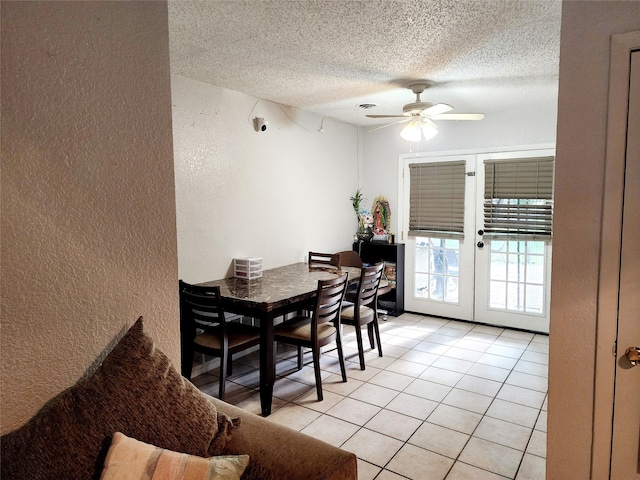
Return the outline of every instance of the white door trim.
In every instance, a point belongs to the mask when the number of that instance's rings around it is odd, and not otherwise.
[[[607,129],[601,247],[600,254],[600,273],[598,289],[598,311],[597,316],[594,388],[593,438],[591,461],[591,479],[609,478],[610,471],[615,372],[615,355],[614,350],[618,309],[618,289],[610,287],[618,284],[620,273],[620,264],[624,178],[626,151],[627,117],[629,93],[630,59],[631,51],[640,50],[640,32],[612,35]]]

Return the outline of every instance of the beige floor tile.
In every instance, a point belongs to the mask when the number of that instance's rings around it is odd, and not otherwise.
[[[493,334],[489,332],[484,332],[475,328],[474,328],[463,337],[465,339],[487,343],[490,345],[494,343],[498,336],[497,334]]]
[[[438,403],[433,401],[405,393],[399,393],[386,407],[386,409],[398,412],[424,421],[433,411],[438,405]]]
[[[546,444],[547,436],[545,432],[541,432],[537,430],[534,430],[528,445],[527,446],[526,453],[538,456],[539,457],[546,458]]]
[[[445,480],[504,480],[508,478],[493,473],[458,461],[454,465]]]
[[[465,360],[443,356],[442,356],[432,364],[432,366],[465,374],[475,363],[471,361]]]
[[[327,414],[355,424],[362,426],[381,410],[380,407],[347,397],[331,408],[326,412]]]
[[[515,366],[513,371],[521,372],[529,374],[536,375],[543,377],[548,377],[548,366],[539,363],[531,362],[524,360],[519,360]]]
[[[468,370],[467,374],[491,380],[500,382],[504,382],[508,376],[510,372],[510,370],[493,366],[476,363]]]
[[[487,349],[486,353],[517,359],[521,357],[524,352],[524,348],[517,348],[509,347],[498,345],[494,343],[494,344]]]
[[[359,458],[375,465],[382,467],[386,465],[402,446],[403,442],[389,437],[374,431],[362,428],[341,446],[342,449],[352,452]]]
[[[317,402],[311,357],[306,354],[304,370],[297,372],[296,348],[278,343],[272,416],[267,419],[301,431],[311,436],[354,452],[358,457],[359,480],[447,479],[452,480],[502,480],[515,478],[513,457],[523,456],[517,475],[518,480],[543,480],[546,460],[547,391],[549,336],[408,313],[380,322],[384,356],[379,358],[377,349],[369,349],[365,331],[365,371],[360,371],[354,327],[343,328],[348,381],[342,382],[336,348],[332,345],[324,348],[321,360],[324,400]],[[228,379],[226,401],[260,416],[259,377],[259,351],[235,358],[233,375]],[[218,396],[218,368],[207,371],[203,366],[193,383],[206,393]]]
[[[342,395],[346,396],[363,384],[366,382],[348,377],[348,382],[343,382],[340,375],[332,375],[323,380],[323,390],[328,391]],[[349,370],[346,374],[349,375]]]
[[[273,396],[285,400],[290,401],[312,390],[315,391],[315,386],[312,386],[306,383],[302,383],[288,378],[277,378],[274,384]]]
[[[439,356],[431,353],[420,351],[413,349],[401,357],[401,360],[405,360],[411,362],[417,363],[426,366],[430,365],[439,358]]]
[[[402,359],[397,359],[385,368],[385,370],[405,375],[414,377],[418,376],[425,371],[428,367],[426,365],[409,361]]]
[[[436,383],[453,387],[463,378],[464,374],[432,366],[420,374],[419,378],[424,380]]]
[[[450,348],[450,345],[445,345],[428,341],[424,341],[415,346],[413,350],[415,350],[440,356]]]
[[[449,392],[449,394],[443,399],[442,403],[474,412],[480,414],[484,414],[493,400],[493,397],[483,395],[455,388]]]
[[[411,444],[451,458],[456,459],[466,444],[470,437],[469,435],[459,432],[427,422],[424,422],[407,442]]]
[[[511,370],[516,364],[518,360],[516,358],[512,358],[489,353],[485,353],[476,361],[479,363],[485,365],[489,365],[502,368]]]
[[[358,480],[373,480],[377,478],[381,471],[381,467],[377,466],[365,461],[358,458],[357,462],[358,466]]]
[[[494,343],[496,345],[505,346],[514,348],[523,349],[523,350],[527,349],[530,343],[528,340],[524,340],[499,336]]]
[[[440,334],[440,330],[435,333],[431,334],[426,340],[428,342],[443,345],[450,347],[456,344],[456,342],[461,338],[458,336],[453,336]]]
[[[369,382],[378,385],[399,391],[403,391],[413,380],[413,377],[396,373],[389,371],[385,370],[380,372],[370,379]]]
[[[540,334],[536,334],[532,340],[532,343],[539,343],[549,345],[549,335]]]
[[[412,383],[405,388],[404,393],[418,396],[432,401],[441,402],[450,391],[452,387],[420,379],[415,379]]]
[[[463,462],[500,475],[510,478],[514,478],[523,455],[522,451],[517,450],[474,437],[472,437],[467,444],[460,455],[459,460]]]
[[[523,340],[530,341],[534,338],[535,334],[534,333],[515,330],[505,329],[501,335],[503,337],[518,339]]]
[[[445,328],[453,328],[465,331],[466,332],[472,330],[475,325],[472,323],[462,321],[454,320],[450,320],[445,326]]]
[[[540,409],[546,397],[546,393],[541,392],[509,384],[504,384],[501,389],[496,398],[535,408]]]
[[[515,372],[515,371],[510,374],[505,383],[546,393],[548,390],[548,382],[547,378],[520,372]]]
[[[477,361],[481,357],[483,353],[478,351],[471,350],[459,347],[460,346],[453,346],[447,350],[444,354],[444,356],[449,357],[456,358],[461,360],[465,360],[473,362]]]
[[[348,366],[346,371],[348,380],[354,379],[362,381],[367,382],[373,377],[383,370],[372,366],[371,365],[367,366],[365,361],[365,370],[361,370],[358,363],[352,363]]]
[[[261,403],[260,396],[259,392],[255,391],[255,392],[241,401],[232,404],[242,409],[257,415],[261,415]],[[286,404],[287,402],[284,400],[276,398],[272,398],[272,411],[274,411]]]
[[[537,420],[535,424],[535,430],[537,430],[542,431],[546,433],[547,431],[547,411],[541,411]]]
[[[326,415],[321,415],[300,431],[313,437],[324,441],[334,446],[339,447],[358,431],[360,427],[351,423]]]
[[[545,480],[546,476],[546,464],[545,459],[535,456],[529,454],[525,454],[521,465],[515,480]]]
[[[545,365],[548,365],[549,361],[549,357],[548,353],[545,353],[527,350],[522,356],[521,359],[524,360]]]
[[[526,427],[509,422],[485,416],[481,421],[473,434],[473,436],[519,450],[524,451],[529,441],[532,432],[531,428]]]
[[[472,434],[482,418],[482,415],[446,405],[440,404],[428,418],[427,421],[463,433]]]
[[[449,323],[439,329],[436,333],[442,335],[461,338],[465,336],[470,329],[465,329],[455,328],[459,325],[453,326],[450,321]]]
[[[291,403],[294,403],[319,412],[324,413],[342,400],[344,396],[334,393],[323,388],[323,400],[318,402],[316,389],[312,388],[300,396],[293,399]]]
[[[274,411],[266,418],[270,421],[278,424],[286,426],[295,430],[300,431],[320,416],[322,414],[320,413],[292,403],[288,403]]]
[[[549,344],[547,343],[537,343],[533,341],[527,346],[527,351],[542,353],[548,355],[549,351]]]
[[[443,480],[446,476],[452,465],[454,460],[418,447],[410,444],[405,444],[389,463],[385,468],[391,471],[412,479]]]
[[[484,342],[472,340],[466,337],[465,337],[457,341],[455,345],[456,347],[464,349],[483,353],[489,348],[490,344]]]
[[[386,345],[390,345],[402,347],[409,349],[411,349],[420,343],[421,339],[411,338],[404,336],[394,335],[390,335],[387,341],[383,341],[383,347],[386,347]]]
[[[388,470],[382,470],[380,474],[376,478],[376,480],[406,480],[407,477],[399,475],[395,473]]]
[[[495,397],[503,385],[502,383],[477,377],[470,375],[465,375],[456,383],[455,387],[464,390],[488,396]]]
[[[422,423],[421,420],[392,411],[384,409],[377,414],[368,422],[363,426],[366,428],[400,440],[405,441],[415,432]]]
[[[538,418],[539,410],[526,406],[513,403],[498,399],[496,398],[486,413],[487,416],[503,420],[527,427],[533,428]]]
[[[370,383],[365,383],[349,395],[349,397],[358,400],[375,405],[380,407],[384,407],[396,397],[399,393],[398,391]]]

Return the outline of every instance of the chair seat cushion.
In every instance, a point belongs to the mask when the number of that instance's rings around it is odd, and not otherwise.
[[[355,305],[348,305],[342,309],[341,314],[341,319],[344,321],[355,321]],[[375,311],[371,308],[366,306],[361,306],[359,310],[360,320],[364,319],[368,317],[372,317]]]
[[[292,319],[276,326],[274,330],[274,336],[280,336],[305,341],[303,340],[311,341],[311,319],[306,317],[302,317],[300,318]],[[318,326],[318,335],[321,339],[329,337],[337,332],[332,323],[324,323],[319,325]]]
[[[228,348],[232,349],[237,346],[254,341],[259,341],[260,333],[258,328],[236,322],[227,323],[229,341]],[[220,350],[222,348],[220,335],[208,332],[204,332],[194,339],[194,343],[203,347]]]

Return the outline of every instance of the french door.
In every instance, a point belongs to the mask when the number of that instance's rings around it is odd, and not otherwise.
[[[502,178],[511,179],[531,173],[531,165],[554,158],[554,149],[547,147],[510,152],[435,156],[408,156],[402,158],[401,223],[406,249],[405,308],[409,311],[483,323],[548,333],[551,253],[550,236],[501,231],[504,220],[514,216],[510,211],[526,209],[517,216],[535,218],[534,222],[550,224],[550,220],[540,221],[538,215],[551,207],[542,200],[522,199],[533,195],[520,193],[492,199],[494,185],[501,184],[493,172],[496,165],[501,169],[508,163],[513,165]],[[422,209],[431,210],[426,214],[415,210],[421,201]],[[416,222],[424,226],[426,217],[430,225],[416,230]],[[450,228],[445,225],[448,221],[457,224]],[[493,212],[497,216],[492,220],[488,215]]]

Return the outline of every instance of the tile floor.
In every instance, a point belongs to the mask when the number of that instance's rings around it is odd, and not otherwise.
[[[310,355],[305,356],[306,366],[297,371],[295,350],[285,346],[279,347],[272,414],[267,418],[357,454],[360,480],[396,480],[405,479],[452,480],[545,479],[547,398],[548,336],[406,313],[380,322],[384,357],[377,357],[377,350],[366,353],[366,371],[359,370],[354,329],[344,326],[348,382],[342,383],[335,351],[328,351],[322,358],[324,401],[317,401]],[[228,379],[226,401],[255,413],[260,413],[258,387],[257,352],[234,360],[234,374]],[[192,380],[203,392],[217,395],[217,378],[208,372]]]

